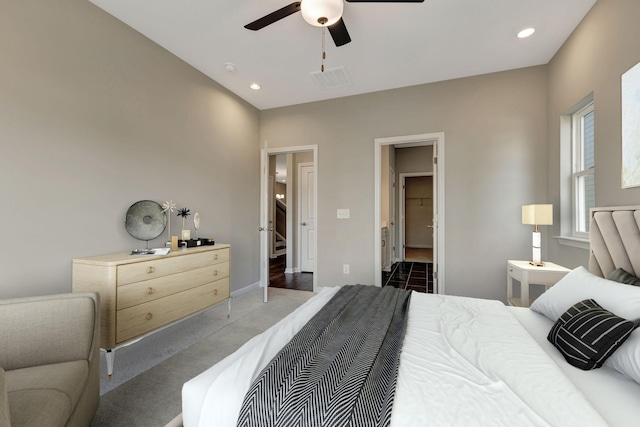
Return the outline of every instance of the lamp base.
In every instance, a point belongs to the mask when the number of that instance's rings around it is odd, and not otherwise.
[[[539,262],[529,261],[529,264],[535,266],[540,267],[544,267],[545,265],[545,263],[543,262]]]

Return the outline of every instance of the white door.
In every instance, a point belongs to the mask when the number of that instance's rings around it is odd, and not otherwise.
[[[315,241],[316,237],[315,232],[315,208],[314,179],[315,170],[313,163],[300,163],[298,171],[299,195],[299,210],[300,250],[300,267],[302,272],[311,272],[315,271]]]

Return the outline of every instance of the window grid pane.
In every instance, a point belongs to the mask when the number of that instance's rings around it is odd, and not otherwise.
[[[582,135],[583,135],[582,148],[582,170],[588,169],[594,167],[594,113],[595,112],[591,111],[585,115],[582,120],[583,124]]]
[[[573,227],[573,235],[577,237],[587,237],[589,231],[590,213],[590,209],[595,206],[595,182],[594,178],[595,162],[595,158],[594,107],[592,103],[575,113],[573,119],[574,128],[573,155],[574,163],[573,186],[573,200],[574,204],[573,209],[574,214]]]
[[[579,233],[589,233],[589,228],[590,218],[589,216],[591,208],[595,207],[595,196],[594,173],[589,173],[584,175],[580,175],[576,177],[576,209],[576,215],[577,221],[575,231]]]

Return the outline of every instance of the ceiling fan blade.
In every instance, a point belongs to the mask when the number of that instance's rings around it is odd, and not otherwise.
[[[345,0],[348,2],[365,2],[370,3],[374,2],[387,3],[421,3],[425,1],[423,0]]]
[[[257,31],[286,17],[296,12],[300,11],[301,2],[294,2],[282,8],[244,26],[247,29]]]
[[[352,41],[342,18],[340,18],[337,22],[332,25],[327,27],[333,39],[336,46],[338,47],[346,44]]]

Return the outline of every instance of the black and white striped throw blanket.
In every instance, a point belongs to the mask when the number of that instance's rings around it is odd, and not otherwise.
[[[241,427],[303,427],[322,426],[326,427],[349,426],[357,427],[388,426],[390,422],[401,349],[407,322],[411,292],[390,287],[379,287],[356,285],[342,287],[336,294],[292,339],[274,358],[256,378],[245,397],[237,423]]]

